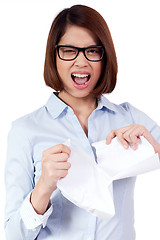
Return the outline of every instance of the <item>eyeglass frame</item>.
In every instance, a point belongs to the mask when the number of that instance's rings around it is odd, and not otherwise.
[[[55,49],[57,49],[58,56],[61,60],[68,61],[72,61],[76,59],[81,51],[82,51],[85,57],[88,61],[94,62],[98,62],[102,60],[104,56],[105,51],[103,46],[97,45],[89,46],[85,48],[82,48],[69,45],[57,45],[56,44]],[[59,50],[60,47],[70,47],[74,49],[77,49],[78,51],[75,57],[71,59],[64,59],[60,57]],[[86,50],[90,48],[101,48],[102,50],[102,55],[100,59],[98,60],[94,60],[88,59],[85,53]]]

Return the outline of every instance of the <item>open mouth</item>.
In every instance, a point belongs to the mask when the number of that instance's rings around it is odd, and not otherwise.
[[[82,74],[74,73],[72,74],[71,75],[72,79],[77,85],[82,86],[86,84],[87,84],[88,80],[89,82],[90,76],[89,74]]]

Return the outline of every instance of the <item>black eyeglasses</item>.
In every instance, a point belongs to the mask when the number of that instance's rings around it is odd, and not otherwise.
[[[65,61],[70,61],[76,59],[80,51],[82,51],[87,60],[95,62],[101,61],[103,59],[104,53],[104,48],[101,46],[90,46],[85,48],[81,48],[67,45],[56,45],[55,47],[57,50],[59,58]]]

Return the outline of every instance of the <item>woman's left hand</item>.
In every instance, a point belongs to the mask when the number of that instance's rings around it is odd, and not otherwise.
[[[106,139],[106,144],[110,144],[113,138],[117,136],[117,137],[124,147],[124,148],[128,149],[129,145],[135,150],[137,149],[138,145],[137,145],[141,140],[140,141],[140,136],[144,136],[153,147],[155,151],[155,153],[159,153],[159,158],[160,156],[160,145],[146,128],[145,126],[136,124],[133,124],[131,125],[114,130],[112,130],[109,134]]]

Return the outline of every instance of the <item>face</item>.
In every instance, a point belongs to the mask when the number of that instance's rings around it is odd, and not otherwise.
[[[66,92],[74,97],[79,98],[87,97],[94,88],[101,75],[102,69],[102,61],[97,62],[93,62],[86,59],[83,53],[84,52],[79,52],[79,54],[77,58],[73,60],[69,61],[65,61],[60,59],[57,53],[56,58],[57,70],[62,82],[63,82],[64,90]],[[67,28],[65,33],[60,40],[58,44],[59,45],[69,45],[77,47],[84,48],[89,46],[98,45],[98,43],[96,37],[87,29],[73,25],[69,25]]]

